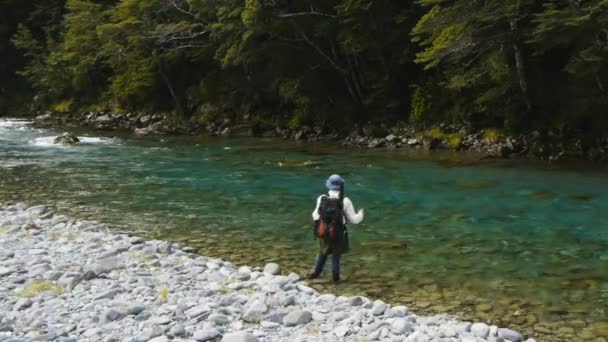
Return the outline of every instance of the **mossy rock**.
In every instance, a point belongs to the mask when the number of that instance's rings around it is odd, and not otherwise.
[[[461,148],[463,139],[461,133],[447,133],[443,132],[440,128],[436,127],[423,133],[423,137],[432,141],[437,140],[442,142],[450,149],[454,150],[458,150]]]
[[[69,133],[65,133],[60,136],[56,137],[54,141],[55,144],[70,145],[75,145],[79,143],[81,141],[74,135]]]
[[[447,140],[447,145],[449,149],[454,150],[458,150],[461,148],[462,144],[462,137],[459,135],[461,134],[454,133],[456,134],[451,134]]]
[[[497,129],[490,128],[485,130],[483,135],[483,139],[488,143],[490,144],[494,144],[505,138],[504,134],[501,130]]]
[[[55,295],[61,295],[64,291],[63,287],[59,285],[46,281],[37,280],[32,282],[25,286],[23,290],[16,292],[16,295],[20,297],[29,298],[35,297],[43,293],[51,293]]]

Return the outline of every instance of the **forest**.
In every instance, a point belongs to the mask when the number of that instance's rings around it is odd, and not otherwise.
[[[608,120],[608,0],[173,0],[0,0],[0,115],[43,109],[59,111],[96,110],[160,112],[183,118],[214,116],[254,118],[292,127],[316,124],[336,132],[360,123],[465,123],[477,128],[494,127],[511,131],[551,130],[563,134],[575,132],[592,135],[606,133]]]

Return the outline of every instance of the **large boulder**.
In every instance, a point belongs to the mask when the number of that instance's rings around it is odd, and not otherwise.
[[[254,301],[245,312],[242,317],[243,321],[250,323],[256,323],[262,321],[264,314],[269,308],[261,301]]]
[[[287,314],[283,319],[283,324],[288,327],[300,325],[309,323],[312,319],[312,315],[310,312],[301,310],[295,310]]]
[[[80,141],[76,136],[70,133],[65,133],[55,138],[54,142],[55,144],[70,145],[74,145],[79,143]]]

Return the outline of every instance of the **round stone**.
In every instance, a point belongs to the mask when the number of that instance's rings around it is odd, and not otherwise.
[[[474,323],[471,327],[471,332],[474,336],[478,337],[483,338],[485,339],[488,335],[490,329],[488,325],[484,323]]]
[[[274,263],[269,263],[265,266],[264,270],[264,274],[265,273],[273,275],[279,275],[280,273],[280,267],[278,264]]]
[[[232,332],[234,333],[229,333],[223,336],[221,342],[258,342],[258,338],[255,336],[249,333],[243,332]]]
[[[295,310],[287,314],[283,319],[283,324],[286,326],[294,326],[309,323],[312,319],[312,315],[313,314],[308,311],[300,310]]]
[[[209,329],[201,330],[194,332],[193,337],[194,340],[199,341],[207,341],[212,340],[219,336],[221,334],[219,330],[215,328],[211,328]]]
[[[361,306],[363,303],[363,298],[358,296],[357,296],[349,299],[349,304],[352,306]]]

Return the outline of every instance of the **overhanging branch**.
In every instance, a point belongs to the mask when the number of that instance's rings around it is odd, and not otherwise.
[[[173,7],[177,10],[182,13],[190,16],[196,18],[196,15],[193,13],[184,9],[177,5],[177,4],[174,0],[170,0],[172,1],[169,1],[172,6]]]
[[[287,18],[301,16],[322,16],[327,17],[334,18],[337,16],[329,14],[320,12],[312,11],[308,11],[310,12],[303,12],[289,13],[279,14],[278,17],[281,18]]]

